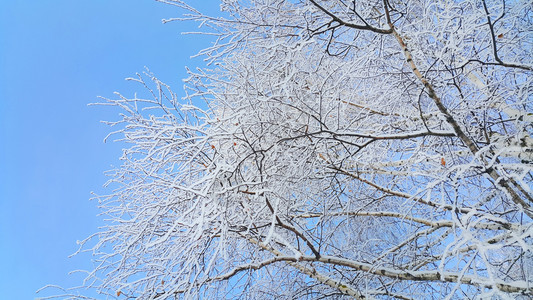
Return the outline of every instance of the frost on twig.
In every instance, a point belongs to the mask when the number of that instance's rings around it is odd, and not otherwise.
[[[131,145],[123,154],[123,165],[113,172],[111,181],[119,187],[110,196],[101,198],[102,209],[109,217],[108,226],[95,236],[96,268],[87,278],[103,294],[142,299],[205,298],[291,298],[350,297],[362,299],[402,299],[498,297],[528,299],[533,294],[532,219],[533,191],[532,97],[531,10],[525,1],[281,1],[221,1],[225,17],[207,16],[178,0],[163,0],[186,11],[182,20],[197,20],[216,42],[201,52],[209,67],[190,71],[183,99],[149,72],[132,79],[148,91],[131,99],[119,95],[106,103],[123,108],[122,120],[113,123],[119,138]]]

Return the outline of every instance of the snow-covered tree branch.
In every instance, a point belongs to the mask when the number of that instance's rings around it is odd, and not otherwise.
[[[132,146],[122,156],[124,163],[110,179],[121,186],[109,196],[99,198],[110,224],[94,237],[98,242],[93,250],[98,264],[86,281],[104,294],[126,299],[225,298],[317,299],[323,297],[367,299],[446,299],[485,297],[527,299],[533,295],[533,137],[533,8],[528,1],[456,0],[431,1],[415,0],[324,1],[320,0],[221,0],[222,17],[205,15],[180,0],[164,0],[178,8],[184,16],[166,21],[200,21],[202,31],[216,39],[213,46],[200,52],[209,64],[205,69],[191,70],[182,100],[149,71],[133,79],[148,91],[147,97],[107,99],[107,103],[124,109],[123,119],[114,123],[121,138]]]

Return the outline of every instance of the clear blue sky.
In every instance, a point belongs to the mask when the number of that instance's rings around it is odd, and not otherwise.
[[[173,86],[176,91],[182,90],[185,66],[201,65],[199,58],[190,62],[189,57],[210,43],[197,36],[182,36],[181,31],[196,30],[197,24],[172,23],[163,25],[160,19],[179,16],[180,12],[176,8],[149,0],[12,0],[0,2],[0,299],[32,299],[49,295],[53,290],[35,294],[36,290],[47,284],[55,284],[67,287],[80,283],[80,276],[67,276],[70,270],[91,268],[90,255],[68,258],[77,248],[76,242],[95,232],[101,224],[95,202],[89,201],[91,190],[101,194],[106,192],[102,186],[107,179],[102,173],[118,163],[122,145],[115,143],[103,143],[103,139],[110,129],[98,121],[118,119],[118,111],[110,108],[86,105],[98,101],[97,96],[113,97],[114,90],[130,96],[141,87],[123,80],[148,67],[161,79]],[[197,6],[211,12],[218,12],[218,0],[196,0]]]

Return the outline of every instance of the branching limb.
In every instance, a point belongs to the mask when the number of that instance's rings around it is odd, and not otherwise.
[[[333,19],[334,21],[347,27],[362,30],[366,30],[381,34],[388,34],[392,33],[392,29],[387,29],[377,28],[370,25],[366,22],[365,23],[364,21],[365,25],[360,25],[347,22],[346,22],[338,17],[334,14],[326,9],[317,2],[318,1],[313,0],[309,0],[312,4],[324,13]]]
[[[448,124],[450,124],[459,139],[467,145],[473,155],[476,155],[479,151],[479,147],[466,134],[456,120],[455,120],[442,101],[437,95],[433,87],[429,82],[422,74],[415,64],[412,56],[404,40],[394,27],[393,24],[390,24],[393,33],[403,51],[406,60],[412,71],[425,87],[429,96],[444,116]],[[513,188],[509,185],[508,180],[502,177],[492,168],[487,168],[487,172],[494,181],[496,185],[500,186],[506,193],[508,193],[513,202],[523,209],[523,212],[531,218],[533,218],[533,208],[521,198]]]

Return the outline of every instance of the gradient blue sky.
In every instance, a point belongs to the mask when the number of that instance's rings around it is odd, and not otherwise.
[[[161,19],[181,15],[176,8],[150,0],[12,0],[0,2],[0,299],[32,299],[49,295],[55,292],[50,289],[35,295],[36,290],[47,284],[55,284],[67,287],[79,284],[81,276],[69,276],[68,271],[91,268],[91,255],[85,254],[68,259],[77,248],[76,242],[95,232],[102,221],[98,217],[97,203],[89,201],[91,190],[101,194],[106,192],[102,185],[107,181],[103,173],[119,163],[122,145],[103,141],[110,128],[98,121],[118,119],[118,110],[106,107],[88,107],[87,103],[98,102],[97,96],[112,97],[114,90],[130,96],[141,87],[123,80],[148,67],[161,79],[171,85],[178,92],[182,90],[185,66],[201,65],[201,59],[189,60],[190,56],[210,43],[204,37],[180,35],[181,31],[196,30],[197,23],[179,23],[161,24]],[[216,0],[189,1],[201,9],[216,14],[219,6]]]

